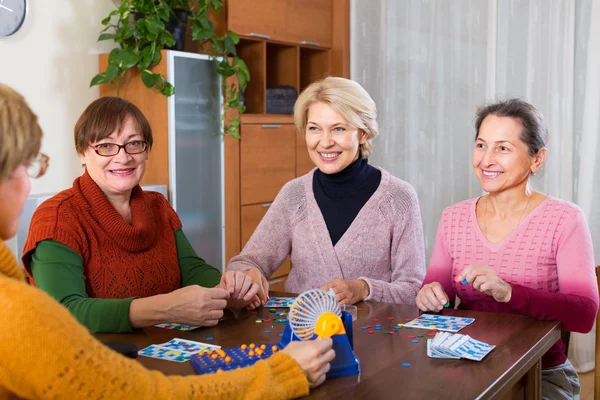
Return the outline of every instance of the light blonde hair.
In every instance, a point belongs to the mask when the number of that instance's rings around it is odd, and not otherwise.
[[[37,117],[30,108],[24,98],[14,90],[7,86],[0,83],[0,181],[6,178],[10,175],[21,165],[28,163],[36,157],[40,150],[41,145],[42,131],[38,123]]]
[[[367,141],[359,146],[359,151],[361,158],[367,158],[372,152],[375,145],[371,142],[378,134],[377,112],[375,103],[365,89],[355,81],[339,77],[329,77],[311,84],[299,95],[294,107],[294,123],[299,132],[305,135],[309,108],[313,104],[319,102],[327,104],[347,122],[353,129],[358,129],[366,134]]]

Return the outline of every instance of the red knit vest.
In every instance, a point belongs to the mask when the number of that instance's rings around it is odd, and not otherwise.
[[[133,189],[130,202],[132,225],[128,224],[110,203],[105,195],[86,172],[75,180],[71,188],[61,192],[41,204],[33,215],[27,240],[24,247],[22,260],[31,281],[33,282],[30,266],[31,256],[40,241],[50,239],[68,246],[82,256],[87,295],[91,298],[119,299],[136,296],[145,297],[170,292],[181,287],[181,278],[174,232],[182,227],[180,220],[165,198],[159,193],[145,192],[138,186]]]

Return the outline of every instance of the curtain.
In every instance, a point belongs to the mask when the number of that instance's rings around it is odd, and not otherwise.
[[[600,207],[594,207],[594,198],[600,198],[600,139],[600,46],[592,44],[592,38],[600,38],[600,2],[593,0],[353,0],[351,7],[351,74],[372,96],[378,106],[380,133],[370,162],[411,183],[418,192],[423,220],[427,253],[430,257],[441,211],[453,203],[481,194],[481,189],[471,170],[471,154],[474,140],[473,117],[476,106],[487,101],[518,96],[532,103],[544,114],[550,127],[550,140],[547,160],[542,173],[534,177],[533,184],[536,189],[553,196],[574,202],[584,209],[593,236],[596,261],[600,261]],[[569,356],[580,371],[593,369],[593,333],[586,335],[573,335]]]

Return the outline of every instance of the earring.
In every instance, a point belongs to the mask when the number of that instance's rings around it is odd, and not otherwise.
[[[536,174],[536,170],[534,169],[532,169],[531,172],[534,177]]]

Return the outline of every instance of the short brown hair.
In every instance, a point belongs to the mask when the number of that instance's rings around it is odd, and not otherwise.
[[[93,102],[87,107],[78,120],[74,129],[74,136],[76,149],[79,154],[83,154],[89,145],[110,136],[115,131],[121,132],[125,120],[128,116],[133,120],[137,130],[148,144],[149,150],[152,146],[153,140],[152,131],[149,123],[141,111],[132,103],[122,98],[111,96],[106,96],[98,99]]]
[[[42,134],[36,114],[32,111],[23,97],[15,91],[9,87],[0,83],[0,180],[5,178],[12,174],[19,166],[27,163],[34,159],[40,151]]]
[[[365,89],[355,81],[339,77],[328,77],[322,80],[314,82],[305,89],[298,98],[294,107],[294,122],[298,131],[304,135],[307,123],[308,111],[311,105],[320,101],[328,105],[347,121],[349,125],[364,132],[367,136],[367,141],[359,146],[360,158],[366,158],[372,153],[374,146],[371,140],[378,135],[377,111],[375,103]]]
[[[487,116],[494,115],[501,117],[509,117],[517,120],[524,126],[519,138],[528,146],[528,154],[532,157],[538,154],[539,151],[547,146],[548,138],[548,126],[542,114],[532,105],[519,98],[512,98],[505,100],[480,106],[476,111],[475,122],[476,135],[474,140],[477,140],[482,123]]]

